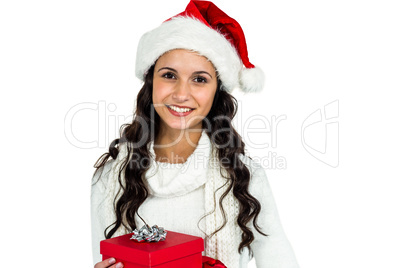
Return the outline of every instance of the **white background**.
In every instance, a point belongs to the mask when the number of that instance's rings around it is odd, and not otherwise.
[[[264,157],[271,151],[287,163],[283,170],[272,166],[266,169],[286,233],[294,249],[301,267],[307,268],[402,267],[401,162],[401,109],[400,99],[402,66],[401,9],[397,1],[267,1],[216,1],[216,5],[242,24],[247,39],[250,61],[264,69],[267,78],[264,92],[249,97],[234,91],[241,106],[242,123],[255,114],[271,120],[271,116],[286,116],[276,127],[276,147],[257,149],[246,140],[251,156]],[[134,76],[136,46],[141,35],[184,9],[188,1],[82,1],[2,1],[0,5],[0,60],[2,169],[0,190],[2,267],[92,267],[90,227],[90,183],[94,163],[118,133],[117,119],[130,120],[140,83]],[[339,140],[339,150],[329,152],[333,161],[340,161],[334,167],[311,155],[302,143],[302,123],[314,112],[333,102],[338,104],[339,116],[332,119],[333,125],[326,125],[324,120],[305,132],[305,141],[312,148],[323,150],[323,145],[333,146]],[[271,142],[272,132],[251,137],[254,143]],[[85,148],[76,142],[97,142],[93,148]],[[75,113],[77,107],[94,107],[98,110],[82,109]],[[110,108],[103,111],[102,104]]]

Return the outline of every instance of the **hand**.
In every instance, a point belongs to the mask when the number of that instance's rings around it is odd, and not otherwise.
[[[116,260],[114,258],[110,258],[103,261],[96,264],[95,264],[94,268],[122,268],[124,267],[122,263],[120,262],[116,264],[115,265]]]

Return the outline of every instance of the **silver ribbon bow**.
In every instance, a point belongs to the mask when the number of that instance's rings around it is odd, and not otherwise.
[[[156,225],[149,227],[150,226],[146,224],[139,230],[135,229],[131,238],[130,239],[141,243],[142,242],[155,242],[164,241],[166,238],[167,233],[164,229],[163,227],[159,227]]]

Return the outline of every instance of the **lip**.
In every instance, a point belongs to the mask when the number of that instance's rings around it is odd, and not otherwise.
[[[171,109],[167,106],[168,111],[173,115],[179,117],[184,117],[192,113],[193,111],[194,110],[191,108],[189,108],[193,110],[191,110],[187,112],[177,112]]]
[[[169,106],[175,106],[181,108],[183,108],[196,109],[191,107],[186,106],[182,106],[173,104],[171,105],[166,105]]]

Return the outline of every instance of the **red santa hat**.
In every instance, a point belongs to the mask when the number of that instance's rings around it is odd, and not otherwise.
[[[191,0],[187,6],[185,11],[167,20],[158,27],[144,34],[140,39],[137,51],[136,62],[136,75],[139,79],[144,80],[146,74],[150,67],[155,63],[158,58],[166,52],[175,49],[187,49],[195,52],[208,58],[217,70],[218,76],[222,83],[224,90],[232,92],[234,88],[238,88],[244,92],[257,92],[262,90],[264,83],[264,75],[262,70],[249,62],[247,48],[245,37],[240,24],[235,20],[226,14],[211,2],[207,1],[199,1]]]

